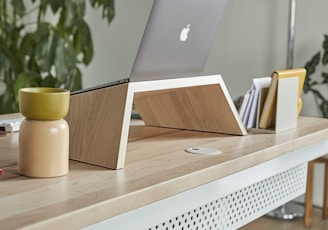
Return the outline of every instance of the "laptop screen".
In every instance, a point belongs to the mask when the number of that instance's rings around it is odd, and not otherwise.
[[[130,63],[130,59],[123,55],[123,60],[121,60],[115,55],[114,60],[117,62],[126,62],[123,66],[131,70],[130,74],[124,78],[124,76],[117,80],[98,85],[77,91],[71,93],[74,94],[86,92],[101,88],[109,87],[128,82],[167,79],[196,76],[200,74],[203,70],[218,28],[220,20],[223,15],[227,0],[155,0],[149,2],[151,11],[144,18],[147,22],[143,28],[144,32],[140,34],[128,35],[139,41],[139,48],[134,49],[129,46],[125,47],[135,55]],[[127,38],[121,34],[121,45],[117,45],[119,49],[123,49],[122,45],[126,46],[129,42],[125,41]],[[124,28],[119,28],[119,30],[126,30],[126,24]],[[130,26],[135,26],[131,21]]]
[[[204,67],[217,31],[220,20],[224,12],[228,0],[155,0],[152,9],[133,67],[130,76],[130,81],[139,81],[165,79],[184,77],[196,76],[200,74]]]

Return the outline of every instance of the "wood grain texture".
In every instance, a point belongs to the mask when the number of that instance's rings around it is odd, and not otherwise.
[[[313,186],[314,168],[314,161],[312,161],[308,163],[307,185],[306,190],[305,198],[304,217],[304,226],[306,227],[310,227],[312,224],[312,219],[313,201]]]
[[[125,113],[126,99],[128,87],[128,84],[119,85],[73,95],[71,97],[70,107],[69,112],[65,119],[67,120],[70,128],[70,159],[81,161],[112,169],[124,168],[125,150],[121,152],[120,148],[122,129]]]
[[[5,137],[0,138],[0,168],[4,169],[0,179],[0,203],[4,211],[0,212],[0,225],[2,230],[19,228],[32,229],[60,229],[78,229],[174,195],[267,161],[319,142],[328,139],[328,119],[300,117],[298,124],[298,128],[277,134],[250,134],[246,136],[237,136],[221,134],[142,126],[132,126],[127,147],[126,163],[123,170],[110,170],[100,167],[71,160],[69,174],[63,177],[47,179],[34,179],[21,176],[17,173],[18,149],[18,133],[9,134]],[[220,149],[223,154],[212,156],[188,154],[184,149],[193,146],[200,146]]]
[[[323,204],[324,202],[323,207],[323,213],[322,215],[323,219],[327,219],[328,217],[328,159],[325,159],[325,174],[324,179],[325,177],[324,186],[324,195]]]
[[[306,227],[311,227],[313,220],[312,216],[313,204],[313,191],[314,171],[314,167],[316,163],[323,163],[324,165],[324,179],[323,183],[324,187],[323,198],[322,219],[327,219],[328,217],[328,164],[328,160],[327,156],[325,156],[316,159],[308,163],[307,185],[305,198],[304,225]]]
[[[208,85],[159,90],[144,92],[139,92],[135,93],[134,100],[135,105],[141,116],[147,125],[183,129],[231,134],[238,135],[245,135],[246,131],[239,124],[232,108],[228,102],[227,97],[224,93],[220,84],[211,84],[213,85]]]

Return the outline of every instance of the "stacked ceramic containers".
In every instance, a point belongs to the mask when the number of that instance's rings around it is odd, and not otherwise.
[[[70,93],[68,90],[57,88],[33,87],[20,89],[19,94],[19,105],[20,111],[25,118],[21,124],[19,136],[19,151],[18,170],[20,174],[31,177],[55,177],[67,175],[69,167],[69,128],[67,122],[63,119],[68,112],[69,107]]]

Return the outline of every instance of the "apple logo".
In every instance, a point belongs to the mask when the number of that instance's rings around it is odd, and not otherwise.
[[[190,31],[190,24],[188,24],[187,27],[183,28],[180,34],[180,41],[185,42],[187,40],[189,31]]]

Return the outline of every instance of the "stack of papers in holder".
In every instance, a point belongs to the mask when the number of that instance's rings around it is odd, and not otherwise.
[[[254,78],[252,84],[251,89],[246,92],[245,95],[236,97],[235,96],[234,101],[240,117],[244,125],[247,129],[256,127],[256,125],[258,114],[258,108],[259,98],[262,90],[268,88],[270,85],[271,81],[271,77],[264,77],[260,78]]]

